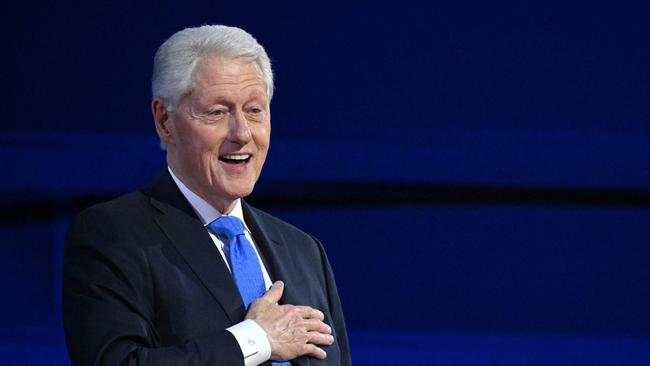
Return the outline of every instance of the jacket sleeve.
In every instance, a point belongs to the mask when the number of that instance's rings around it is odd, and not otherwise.
[[[328,363],[344,366],[351,366],[351,359],[349,343],[346,328],[342,307],[338,293],[333,272],[326,254],[322,245],[316,238],[314,238],[319,248],[324,272],[328,297],[328,303],[336,342],[338,343],[340,351],[340,360],[331,360],[327,359]]]
[[[63,320],[69,355],[73,365],[139,365],[176,366],[189,365],[198,366],[207,365],[244,366],[243,356],[234,336],[226,330],[169,345],[161,345],[154,325],[156,314],[153,294],[154,288],[148,268],[147,259],[142,250],[117,222],[91,209],[81,214],[70,227],[66,240],[63,269]]]

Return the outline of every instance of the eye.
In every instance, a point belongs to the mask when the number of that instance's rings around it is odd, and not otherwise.
[[[218,122],[225,118],[229,112],[228,109],[222,108],[215,108],[217,109],[208,110],[205,114],[204,112],[203,117],[205,121],[213,123]]]
[[[207,114],[212,117],[220,117],[224,116],[226,112],[223,110],[214,110],[207,113]]]
[[[258,106],[251,106],[247,111],[248,119],[249,121],[256,122],[263,122],[265,119],[265,109],[262,108]]]

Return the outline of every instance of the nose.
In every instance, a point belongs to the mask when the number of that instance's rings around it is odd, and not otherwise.
[[[229,132],[228,139],[233,142],[244,145],[250,141],[252,137],[250,127],[248,122],[244,116],[243,111],[237,111],[231,114],[229,126]]]

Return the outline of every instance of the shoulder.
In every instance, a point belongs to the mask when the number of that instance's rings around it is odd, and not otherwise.
[[[256,234],[289,249],[292,253],[299,253],[302,258],[321,261],[324,254],[323,247],[318,239],[295,226],[277,217],[257,208],[250,206],[244,202],[243,206],[245,219],[254,235]]]
[[[109,238],[117,238],[146,225],[146,221],[151,221],[152,213],[152,207],[149,198],[140,191],[135,191],[106,202],[93,205],[83,210],[74,218],[69,227],[68,234],[99,236]]]
[[[243,203],[246,219],[252,219],[260,224],[271,227],[298,235],[310,235],[293,225],[267,212],[255,207],[251,206],[250,204]]]
[[[313,236],[293,225],[281,219],[262,210],[243,202],[244,211],[244,215],[247,222],[253,224],[273,238],[291,238],[294,242],[297,238],[300,241],[306,241],[315,243],[319,243]]]
[[[105,202],[95,204],[81,211],[77,216],[77,220],[82,219],[86,219],[99,218],[108,219],[112,218],[116,219],[121,218],[126,218],[144,210],[149,206],[149,198],[139,191],[135,191]]]

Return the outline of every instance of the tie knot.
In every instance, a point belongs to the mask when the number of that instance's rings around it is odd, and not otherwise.
[[[239,235],[244,234],[244,228],[242,223],[240,219],[236,217],[232,216],[224,216],[219,217],[208,225],[209,229],[217,236],[229,240]]]

